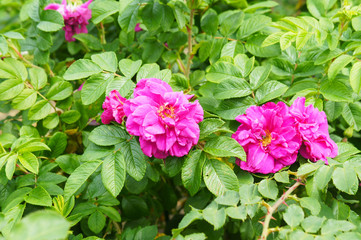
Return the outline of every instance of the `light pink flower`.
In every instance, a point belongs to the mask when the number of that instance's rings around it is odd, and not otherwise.
[[[242,161],[237,159],[236,163],[244,170],[255,173],[264,173],[262,174],[274,173],[286,166],[293,164],[297,158],[297,154],[301,144],[301,139],[294,125],[294,119],[289,113],[289,108],[285,103],[281,102],[277,104],[271,102],[265,104],[262,106],[252,106],[247,109],[245,114],[237,116],[236,119],[241,124],[237,130],[232,136],[244,149],[247,155],[246,161]]]
[[[104,124],[108,124],[112,121],[115,121],[121,124],[125,115],[123,109],[123,104],[128,100],[124,98],[123,98],[117,90],[112,90],[109,95],[110,96],[107,96],[102,106],[104,110],[104,111],[101,116],[102,123]]]
[[[86,27],[89,23],[88,21],[91,17],[91,11],[88,7],[92,0],[90,0],[83,4],[79,6],[71,4],[67,4],[67,0],[62,0],[62,4],[58,4],[54,3],[50,4],[45,7],[45,10],[55,10],[59,12],[63,17],[65,26],[62,28],[65,32],[65,38],[68,42],[75,41],[73,37],[74,34],[84,33],[88,32]]]
[[[338,148],[334,141],[330,138],[328,130],[328,124],[326,115],[323,111],[321,112],[316,108],[312,105],[305,107],[305,97],[298,97],[290,107],[290,113],[294,118],[296,122],[296,126],[303,141],[303,143],[300,149],[300,152],[302,156],[313,161],[323,160],[327,165],[327,157],[333,157],[337,156]]]
[[[137,23],[134,29],[136,31],[134,32],[139,32],[143,30],[140,26],[140,23]]]
[[[134,91],[134,99],[128,100],[124,105],[124,111],[127,118],[126,127],[129,133],[139,137],[140,145],[144,154],[150,157],[153,156],[157,158],[163,159],[170,155],[180,157],[187,155],[192,146],[197,144],[199,137],[199,128],[198,123],[203,120],[203,110],[198,101],[193,102],[189,102],[193,95],[185,95],[181,92],[173,92],[170,86],[166,83],[159,79],[151,78],[149,79],[143,79],[139,81]]]

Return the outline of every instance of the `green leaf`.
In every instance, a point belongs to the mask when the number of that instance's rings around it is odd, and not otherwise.
[[[124,185],[126,174],[126,167],[124,158],[122,153],[121,152],[117,152],[114,154],[110,155],[104,159],[104,161],[102,167],[101,175],[102,177],[102,181],[106,189],[115,197],[117,197],[122,189]]]
[[[56,112],[54,113],[49,114],[46,118],[44,118],[43,122],[43,126],[49,129],[52,129],[56,127],[59,123],[59,117],[57,113]]]
[[[97,51],[103,50],[102,43],[101,45],[100,39],[90,34],[84,33],[80,33],[72,36],[77,40],[78,40],[85,46],[90,49]],[[68,80],[74,80],[72,79],[65,79]],[[87,71],[92,69],[90,69],[88,68]],[[99,66],[95,64],[94,66]],[[85,61],[89,61],[91,60],[87,60]],[[83,60],[85,59],[80,59]],[[95,70],[94,68],[93,71]],[[78,51],[77,49],[76,51]],[[88,67],[90,66],[86,66]]]
[[[56,158],[55,162],[56,162],[59,166],[65,173],[69,174],[73,173],[75,169],[76,169],[80,166],[80,162],[76,155],[71,155],[67,154],[69,155],[62,155]]]
[[[352,67],[352,68],[350,72],[350,84],[352,88],[355,93],[359,94],[361,90],[361,62],[356,62]]]
[[[203,168],[203,178],[206,185],[209,190],[216,196],[223,195],[226,190],[238,191],[238,181],[236,176],[231,168],[225,163],[215,159],[210,159],[205,161]]]
[[[138,82],[142,79],[155,77],[158,73],[160,70],[160,68],[158,64],[154,63],[150,64],[144,64],[139,70],[136,77],[136,81]]]
[[[25,152],[23,153],[18,155],[20,162],[26,169],[33,173],[38,174],[39,168],[39,162],[37,158],[33,153],[29,152]]]
[[[342,233],[338,235],[337,234],[337,239],[340,240],[356,240],[361,239],[361,234],[358,232],[345,232],[347,233]]]
[[[273,81],[268,81],[260,87],[257,91],[255,95],[256,101],[260,104],[264,103],[279,97],[287,91],[288,87],[288,86],[284,84],[277,81],[271,80]]]
[[[39,25],[38,23],[37,27],[41,30],[47,32],[53,32],[57,31],[63,27],[64,25],[64,21],[62,15],[58,12],[54,10],[46,10],[41,13]]]
[[[138,0],[134,0],[132,1],[119,12],[118,22],[121,28],[126,30],[127,32],[134,31],[134,29],[137,23],[137,19],[138,13],[140,6],[140,1]]]
[[[267,79],[271,71],[271,65],[267,65],[265,66],[261,66],[255,67],[251,74],[250,75],[250,84],[251,88],[253,91],[262,86]]]
[[[358,184],[359,184],[357,176],[355,170],[352,168],[345,168],[347,167],[341,168],[339,167],[334,170],[332,177],[333,182],[337,189],[341,190],[342,191],[351,195],[355,195],[358,189]]]
[[[157,236],[158,230],[157,225],[150,225],[152,226],[147,226],[140,229],[136,234],[134,240],[152,240],[157,238]]]
[[[303,31],[299,31],[296,37],[296,49],[299,50],[303,48],[311,37],[312,37],[313,33],[311,32]]]
[[[81,98],[84,105],[88,105],[98,100],[104,93],[108,84],[114,79],[114,75],[111,73],[100,73],[90,77],[84,84],[81,93]]]
[[[216,89],[214,95],[216,99],[225,99],[243,97],[250,95],[252,92],[250,86],[246,80],[242,79],[231,79],[223,81],[219,84],[218,84]]]
[[[281,54],[281,50],[279,45],[271,45],[266,47],[262,47],[262,43],[263,43],[267,36],[265,35],[254,35],[250,37],[249,37],[245,45],[246,49],[253,55],[257,57],[262,57],[266,58],[279,56]]]
[[[212,155],[219,157],[236,157],[244,161],[246,160],[246,155],[242,147],[237,141],[232,138],[224,136],[219,136],[208,141],[204,147],[204,151]]]
[[[7,42],[4,36],[1,35],[0,38],[0,52],[4,55],[8,53],[8,48],[9,50]]]
[[[97,169],[102,163],[102,161],[97,160],[93,160],[84,163],[77,168],[75,170],[69,177],[65,185],[64,191],[64,195],[65,201],[69,200],[71,196],[73,196],[78,190],[86,181]]]
[[[137,73],[140,68],[142,64],[142,62],[141,60],[133,61],[129,59],[123,59],[119,61],[119,68],[120,70],[124,75],[125,76],[130,79]]]
[[[141,15],[144,24],[148,30],[148,31],[152,32],[157,30],[160,26],[163,18],[164,10],[164,5],[156,1],[148,3],[143,9],[142,8]]]
[[[51,158],[55,158],[62,154],[65,150],[67,146],[67,136],[65,133],[61,132],[57,132],[49,139],[48,146],[50,147],[51,151]]]
[[[230,207],[226,208],[226,213],[230,218],[242,220],[244,221],[246,219],[247,215],[247,211],[245,206],[243,204],[242,206],[232,207]]]
[[[119,11],[119,3],[113,0],[103,0],[101,1],[97,1],[93,2],[90,6],[90,8],[92,11],[92,17],[91,19],[94,24],[98,24],[104,20],[105,20],[110,16],[114,14]]]
[[[336,58],[331,64],[328,70],[328,78],[329,80],[333,80],[340,71],[354,59],[354,57],[346,54],[345,54]]]
[[[342,113],[346,104],[342,102],[326,101],[324,105],[324,110],[326,114],[327,118],[330,122],[332,122],[338,118]]]
[[[254,98],[248,97],[244,97],[246,98],[236,99],[223,100],[216,110],[217,114],[224,119],[229,120],[234,120],[238,115],[243,114],[245,113],[246,109],[253,105],[257,105],[256,104],[253,99]]]
[[[221,127],[223,126],[225,122],[220,119],[216,118],[208,118],[199,123],[200,133],[199,139],[202,139],[215,132]]]
[[[118,62],[116,54],[113,52],[103,52],[105,53],[96,54],[92,55],[91,58],[92,61],[97,64],[104,70],[111,72],[116,72],[117,68],[117,64]]]
[[[242,24],[244,16],[244,14],[243,12],[238,10],[233,10],[235,11],[229,11],[222,13],[227,17],[220,17],[220,31],[223,36],[228,36],[232,34],[241,26],[241,29],[243,24]]]
[[[214,226],[214,230],[220,229],[225,223],[226,217],[226,215],[225,208],[222,208],[218,209],[217,204],[211,204],[210,206],[203,210],[203,218],[212,225]]]
[[[100,146],[110,146],[126,141],[129,137],[125,130],[117,126],[109,125],[101,125],[93,130],[90,134],[89,136],[89,140]]]
[[[231,206],[237,206],[240,201],[240,197],[238,191],[232,191],[228,190],[222,195],[218,196],[215,200],[216,203],[220,205]]]
[[[35,188],[34,188],[25,199],[26,202],[34,205],[41,206],[45,206],[50,207],[52,204],[52,200],[50,195],[49,194],[43,187],[39,186]]]
[[[127,173],[137,181],[139,181],[144,177],[146,169],[146,164],[145,157],[140,147],[138,142],[134,139],[129,140],[131,141],[124,141],[119,144],[125,160]]]
[[[271,18],[263,15],[258,15],[258,14],[252,16],[243,22],[240,26],[239,32],[238,32],[237,36],[239,36],[241,40],[242,39],[246,38],[259,31],[266,27],[272,21]]]
[[[351,102],[352,100],[352,90],[341,81],[339,80],[334,80],[332,81],[325,81],[321,83],[321,86],[320,91],[325,98],[332,101],[341,102]]]
[[[316,185],[318,189],[323,190],[328,184],[328,183],[331,179],[333,171],[333,168],[332,168],[328,166],[321,166],[315,173],[314,180],[317,184]]]
[[[224,45],[221,51],[221,57],[228,56],[232,57],[233,58],[239,54],[243,54],[245,51],[243,46],[242,43],[241,43],[237,41],[231,41]]]
[[[296,37],[296,33],[290,32],[286,32],[288,33],[283,34],[281,38],[280,39],[280,44],[281,50],[284,50],[290,47],[294,41]]]
[[[74,123],[80,119],[81,115],[77,110],[69,110],[64,112],[60,115],[60,119],[64,122],[68,124],[70,124]]]
[[[18,156],[15,153],[14,155],[10,155],[7,159],[7,161],[5,169],[6,177],[10,180],[11,180],[15,171],[16,164]]]
[[[111,82],[109,82],[106,88],[106,95],[110,95],[108,94],[113,90],[117,90],[121,96],[125,96],[123,97],[129,96],[135,87],[135,86],[134,82],[126,77],[120,77],[116,76]]]
[[[285,183],[289,183],[289,173],[286,171],[282,171],[284,172],[277,172],[274,176],[276,181],[279,182]]]
[[[280,38],[284,35],[284,32],[280,31],[282,32],[277,32],[273,33],[267,37],[266,37],[261,46],[262,47],[266,47],[277,43],[280,42]]]
[[[11,233],[9,239],[16,240],[53,240],[64,239],[67,237],[70,227],[70,223],[62,216],[58,213],[54,211],[48,210],[43,210],[31,213],[22,219],[15,227]]]
[[[36,102],[37,94],[33,89],[24,89],[17,97],[13,99],[12,104],[13,108],[19,110],[24,110],[30,108]]]
[[[73,93],[73,89],[71,83],[64,81],[59,81],[52,85],[51,87],[46,95],[49,100],[56,100],[54,101],[62,100],[68,97]]]
[[[189,212],[185,214],[185,215],[180,222],[178,226],[179,229],[183,229],[190,225],[194,221],[203,219],[203,215],[202,214],[199,210],[192,208],[193,209]]]
[[[121,222],[121,218],[120,214],[116,209],[112,207],[102,206],[98,206],[99,211],[100,211],[110,218],[111,219],[117,222]]]
[[[203,31],[210,35],[215,35],[218,29],[218,19],[217,12],[211,8],[210,7],[203,15],[201,19],[201,27]]]
[[[316,216],[312,216],[312,215],[306,218],[302,221],[301,225],[304,230],[309,233],[314,233],[318,232],[322,225],[325,220],[325,218],[321,218]]]
[[[356,131],[357,131],[361,130],[361,108],[360,104],[356,103],[350,103],[346,105],[345,105],[342,112],[342,115],[346,122],[351,126],[353,126]]]
[[[18,79],[8,79],[10,80],[6,80],[0,83],[0,101],[8,100],[13,98],[20,94],[23,90],[24,88],[24,84],[22,80]]]
[[[268,179],[264,179],[259,183],[258,190],[265,198],[269,198],[274,200],[277,198],[278,194],[278,188],[277,183],[273,180]]]
[[[337,48],[333,50],[332,51],[328,49],[321,53],[317,58],[315,62],[315,65],[320,65],[325,63],[335,58],[336,58],[342,54],[344,52],[341,49]]]
[[[39,120],[44,118],[49,115],[49,114],[51,111],[51,106],[49,102],[45,100],[40,100],[42,101],[39,101],[34,105],[31,107],[28,113],[28,118],[31,120]]]
[[[29,72],[30,81],[35,90],[38,90],[44,88],[47,83],[47,76],[45,70],[41,68],[31,68],[30,67]]]
[[[14,148],[13,150],[19,152],[17,153],[32,152],[45,150],[50,151],[50,148],[45,144],[41,142],[35,141],[29,141]]]
[[[100,73],[102,70],[97,64],[89,60],[85,59],[80,59],[73,63],[67,70],[64,74],[64,76],[63,76],[65,80],[74,80],[79,79],[86,78],[94,74]]]
[[[206,157],[204,153],[203,154],[201,150],[196,150],[190,152],[185,159],[185,161],[182,168],[182,172],[181,175],[182,181],[185,187],[190,193],[192,196],[196,193],[198,192],[201,182],[203,165],[206,160]]]
[[[234,81],[234,82],[243,80],[242,77],[243,76],[241,70],[231,63],[227,62],[218,62],[213,65],[212,64],[209,71],[206,75],[207,80],[211,82],[218,83],[220,83],[227,80]]]
[[[310,210],[312,214],[313,215],[318,215],[321,209],[321,206],[318,200],[318,199],[310,197],[304,197],[300,199],[300,205],[304,208],[306,208]]]
[[[321,234],[324,235],[328,235],[326,234],[332,235],[340,231],[344,231],[344,232],[352,230],[356,228],[354,224],[348,221],[342,220],[328,219],[323,225],[321,229]]]
[[[304,213],[301,207],[298,206],[294,204],[292,205],[291,205],[287,208],[285,213],[283,215],[284,219],[289,226],[294,227],[298,226],[303,220],[304,218]]]
[[[101,232],[101,230],[104,228],[106,221],[105,215],[98,211],[94,211],[96,212],[92,213],[88,219],[88,225],[90,230],[97,234]]]

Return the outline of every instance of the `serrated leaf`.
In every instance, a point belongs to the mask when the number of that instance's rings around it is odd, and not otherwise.
[[[41,206],[45,206],[50,207],[52,204],[52,200],[50,195],[43,187],[39,186],[35,188],[34,188],[25,199],[26,202],[34,205]]]
[[[361,108],[360,104],[354,103],[350,103],[346,105],[345,105],[342,112],[342,115],[346,122],[351,126],[357,131],[359,131],[361,128]]]
[[[24,89],[17,97],[13,99],[12,104],[13,108],[19,110],[24,110],[30,108],[36,102],[37,94],[33,89]]]
[[[64,74],[64,76],[63,76],[65,80],[74,80],[88,77],[94,74],[96,74],[102,71],[102,69],[95,63],[89,60],[85,59],[79,59],[70,66]]]
[[[41,20],[36,27],[43,31],[48,32],[53,32],[57,31],[64,26],[64,21],[62,15],[58,12],[54,10],[46,10],[41,13],[40,20]]]
[[[102,161],[97,160],[93,160],[84,163],[77,168],[75,170],[69,177],[65,185],[64,191],[64,195],[65,201],[69,200],[71,196],[73,196],[78,190],[85,182],[97,169],[102,163]]]
[[[208,118],[199,123],[200,133],[200,134],[199,138],[201,139],[206,137],[211,134],[215,132],[221,127],[223,126],[225,122],[220,119],[214,118]]]
[[[224,136],[220,136],[212,139],[206,143],[205,148],[204,146],[204,151],[215,156],[220,157],[236,157],[240,159],[245,161],[246,159],[246,155],[242,147],[237,141],[232,138]]]
[[[203,217],[206,221],[214,226],[214,230],[216,230],[220,228],[225,224],[226,216],[225,208],[223,208],[217,209],[217,205],[213,206],[215,207],[207,207],[207,208],[203,210]]]
[[[304,218],[304,213],[301,207],[298,206],[294,204],[287,207],[286,211],[283,215],[284,219],[289,226],[294,227],[298,226],[303,220]]]
[[[103,161],[101,176],[102,176],[102,181],[106,189],[115,197],[117,197],[122,189],[124,185],[126,174],[126,170],[125,161],[122,153],[121,152],[117,152],[114,154],[110,155],[104,159],[104,163]]]
[[[98,211],[94,211],[96,212],[92,213],[88,219],[88,225],[90,230],[97,234],[100,233],[103,228],[104,228],[106,220],[105,215]]]
[[[42,101],[39,101],[34,105],[30,109],[28,113],[28,118],[31,120],[39,120],[44,118],[49,115],[49,114],[51,110],[51,106],[49,102],[45,100],[40,100]]]
[[[354,57],[346,54],[345,54],[336,58],[331,64],[328,70],[328,78],[329,80],[333,80],[340,71],[348,64],[354,59]]]
[[[342,168],[338,167],[334,171],[332,175],[332,179],[334,184],[336,188],[342,191],[351,195],[355,195],[358,189],[358,184],[359,184],[357,176],[355,170],[352,168],[345,168],[347,167]]]
[[[332,101],[341,102],[351,102],[352,100],[352,89],[350,88],[341,81],[339,80],[334,80],[332,81],[325,81],[321,83],[320,91],[325,98]]]
[[[145,155],[143,153],[140,147],[138,142],[134,139],[129,140],[131,141],[124,141],[119,144],[125,160],[127,173],[137,181],[139,181],[144,177],[146,169]]]
[[[205,183],[207,187],[214,195],[218,196],[224,194],[225,191],[228,190],[238,191],[238,181],[236,176],[231,168],[225,163],[215,159],[210,159],[205,162],[203,168],[203,178]]]
[[[64,122],[68,124],[70,124],[74,123],[80,119],[81,115],[77,110],[69,110],[64,112],[60,115],[60,119]]]
[[[108,84],[114,79],[114,75],[111,73],[102,73],[91,76],[84,84],[81,93],[81,98],[84,105],[88,105],[98,100],[104,93]]]
[[[319,203],[318,199],[310,197],[304,197],[300,199],[300,205],[304,208],[306,208],[310,210],[313,215],[318,215],[321,209],[321,205]]]
[[[39,168],[39,162],[37,158],[33,153],[29,152],[24,152],[23,154],[19,154],[18,157],[21,164],[28,170],[33,173],[38,174]]]
[[[340,231],[348,231],[352,230],[356,228],[354,224],[350,222],[343,220],[328,219],[323,225],[321,229],[321,234],[324,235],[330,234],[331,235],[336,233]]]
[[[204,153],[203,154],[201,150],[196,150],[190,152],[185,159],[185,161],[182,168],[181,178],[184,185],[188,190],[192,196],[196,193],[198,192],[201,182],[203,165],[206,160],[206,157]]]
[[[13,98],[20,94],[23,90],[24,88],[24,84],[22,80],[18,79],[8,79],[10,80],[6,80],[0,83],[0,101],[8,100]]]
[[[359,94],[361,90],[361,62],[356,62],[352,67],[352,68],[350,72],[350,84],[352,88],[355,93]]]
[[[73,92],[73,88],[71,84],[71,83],[64,81],[59,81],[52,85],[51,87],[46,95],[49,100],[56,100],[54,101],[62,100],[70,96]]]
[[[279,97],[287,91],[288,87],[288,86],[284,84],[277,81],[271,80],[273,81],[268,81],[259,88],[256,92],[255,97],[258,103],[261,104],[269,101]]]
[[[250,75],[250,82],[251,88],[253,91],[257,89],[264,84],[268,77],[271,71],[272,67],[271,65],[267,65],[265,66],[258,66],[254,68]]]
[[[140,68],[142,64],[142,62],[141,60],[133,61],[129,59],[123,59],[119,61],[119,68],[120,70],[124,75],[125,76],[130,79],[137,73]]]
[[[117,126],[107,125],[101,125],[93,130],[90,134],[89,136],[89,140],[100,146],[111,146],[127,140],[129,137],[125,130]]]
[[[272,180],[266,179],[265,179],[261,181],[258,186],[258,190],[264,197],[269,198],[274,200],[277,198],[278,192],[278,187],[276,182]]]
[[[117,62],[118,62],[116,54],[113,52],[103,52],[105,53],[95,54],[91,56],[91,60],[98,65],[103,69],[107,71],[114,72],[116,72],[117,68]]]

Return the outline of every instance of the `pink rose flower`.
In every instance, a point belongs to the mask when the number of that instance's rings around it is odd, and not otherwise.
[[[80,6],[75,4],[67,4],[67,0],[63,0],[61,4],[57,4],[53,3],[46,6],[44,10],[55,10],[59,12],[63,17],[65,26],[62,28],[65,32],[65,38],[68,42],[75,41],[73,37],[74,34],[84,33],[88,32],[86,27],[89,23],[88,21],[91,17],[91,11],[88,7],[92,0],[90,0]]]
[[[296,128],[295,127],[293,118],[289,113],[289,108],[285,103],[281,102],[277,104],[271,102],[265,104],[262,106],[252,106],[247,109],[245,114],[237,116],[236,119],[241,124],[237,130],[232,136],[244,149],[247,155],[246,161],[242,161],[237,159],[236,163],[244,170],[255,173],[261,173],[263,174],[274,173],[286,166],[293,164],[297,158],[297,154],[301,144],[301,140]]]
[[[124,112],[127,117],[126,128],[131,135],[139,136],[140,145],[144,154],[150,157],[153,156],[160,159],[164,159],[168,156],[174,156],[181,157],[187,154],[192,147],[198,143],[200,130],[198,125],[203,119],[203,110],[198,101],[192,103],[188,101],[192,98],[192,95],[185,95],[181,92],[173,92],[170,86],[166,83],[159,79],[151,78],[149,79],[143,79],[139,81],[134,91],[134,99],[128,100],[124,105]]]
[[[124,98],[123,98],[117,90],[112,90],[109,95],[110,96],[107,96],[102,106],[104,110],[104,111],[101,116],[102,123],[104,124],[108,124],[112,121],[115,121],[121,124],[125,115],[123,109],[123,104],[128,100]]]
[[[136,31],[134,32],[139,32],[143,30],[140,26],[140,23],[137,23],[134,29]]]
[[[305,97],[298,97],[290,107],[290,113],[294,118],[296,122],[296,126],[299,132],[302,139],[303,143],[300,149],[300,154],[304,157],[313,161],[323,160],[328,165],[327,157],[333,157],[337,156],[338,152],[338,148],[335,142],[330,138],[328,130],[328,124],[326,115],[323,111],[321,112],[316,108],[312,105],[305,107]]]

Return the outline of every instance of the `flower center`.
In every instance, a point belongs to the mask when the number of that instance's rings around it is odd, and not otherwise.
[[[267,129],[266,131],[266,135],[264,136],[262,136],[262,141],[261,141],[263,146],[265,147],[270,144],[272,140],[271,134]]]
[[[160,106],[157,112],[159,116],[163,119],[167,117],[173,119],[175,119],[174,107],[172,106],[170,106],[166,104],[167,105],[164,105]]]

